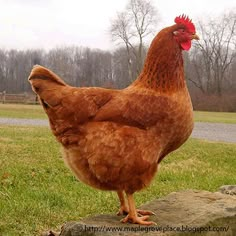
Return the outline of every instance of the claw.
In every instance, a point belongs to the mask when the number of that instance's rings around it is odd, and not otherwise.
[[[123,223],[128,223],[128,222],[130,223],[144,225],[156,225],[156,223],[151,221],[146,221],[149,217],[148,215],[139,217],[140,216],[132,217],[131,217],[128,215],[120,221]]]

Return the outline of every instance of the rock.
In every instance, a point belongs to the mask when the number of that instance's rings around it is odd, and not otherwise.
[[[224,193],[222,194],[236,195],[236,185],[225,185],[223,186],[222,186],[219,188],[219,192]]]
[[[131,224],[124,224],[119,222],[122,217],[114,215],[99,215],[86,218],[79,222],[67,222],[62,228],[60,236],[100,236],[104,235],[121,236],[128,236],[132,235],[139,236],[143,235],[148,236],[159,235],[157,236],[178,235],[201,235],[214,236],[212,235],[236,236],[236,196],[227,195],[219,192],[214,193],[206,191],[192,190],[185,190],[187,191],[174,192],[163,198],[155,200],[140,207],[141,209],[151,210],[157,214],[149,219],[157,223],[157,225],[151,226],[142,226]]]

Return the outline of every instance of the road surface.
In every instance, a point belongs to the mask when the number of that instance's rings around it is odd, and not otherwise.
[[[195,121],[195,126],[192,134],[191,137],[201,139],[205,139],[211,141],[227,142],[232,143],[236,143],[236,124],[213,123],[196,122]],[[24,125],[31,126],[48,126],[48,120],[42,119],[28,119],[8,118],[0,118],[0,126],[1,124],[8,125],[15,125],[20,126]]]

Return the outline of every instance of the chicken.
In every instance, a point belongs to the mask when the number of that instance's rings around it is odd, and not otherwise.
[[[132,84],[123,90],[116,90],[93,87],[87,88],[78,88],[67,85],[64,81],[51,71],[39,65],[34,66],[29,78],[33,90],[38,96],[45,111],[48,116],[52,132],[63,147],[64,159],[66,163],[78,179],[86,184],[98,189],[116,191],[120,201],[120,208],[118,214],[126,215],[121,221],[146,225],[155,224],[147,219],[153,212],[136,209],[133,194],[149,185],[155,174],[159,163],[166,155],[180,147],[189,137],[193,128],[193,116],[191,100],[185,83],[183,63],[182,50],[189,50],[193,39],[199,39],[195,32],[194,24],[187,16],[183,15],[175,18],[175,24],[160,31],[151,43],[142,72]]]

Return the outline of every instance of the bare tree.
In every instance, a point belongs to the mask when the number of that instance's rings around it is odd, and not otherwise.
[[[126,8],[123,12],[117,13],[117,17],[112,20],[111,25],[110,31],[113,41],[120,42],[124,43],[126,48],[127,56],[127,61],[129,73],[129,79],[132,80],[139,74],[143,66],[145,56],[144,43],[144,38],[145,38],[154,32],[154,26],[156,26],[158,13],[150,0],[130,0]],[[133,73],[132,68],[132,63],[136,63],[136,73]],[[133,55],[135,59],[135,62],[132,61]]]
[[[235,50],[236,48],[236,12],[230,12],[217,19],[211,20],[206,24],[199,22],[198,26],[198,30],[201,36],[201,40],[195,45],[196,50],[193,51],[191,55],[192,57],[192,68],[195,73],[191,81],[199,88],[206,93],[214,93],[221,96],[225,85],[230,76],[228,76],[228,72],[233,61],[236,56]]]
[[[114,19],[112,23],[111,30],[110,28],[112,38],[114,41],[118,41],[122,40],[124,42],[127,54],[127,59],[126,57],[128,68],[129,78],[131,81],[134,76],[133,75],[132,71],[131,54],[133,50],[133,52],[135,51],[132,44],[130,42],[133,36],[129,31],[130,31],[131,25],[129,18],[125,12],[120,12],[122,13],[117,13],[117,15],[116,19]]]
[[[7,54],[6,50],[0,49],[0,62],[1,60],[0,67],[0,92],[4,91],[5,89],[6,91],[7,77]]]

